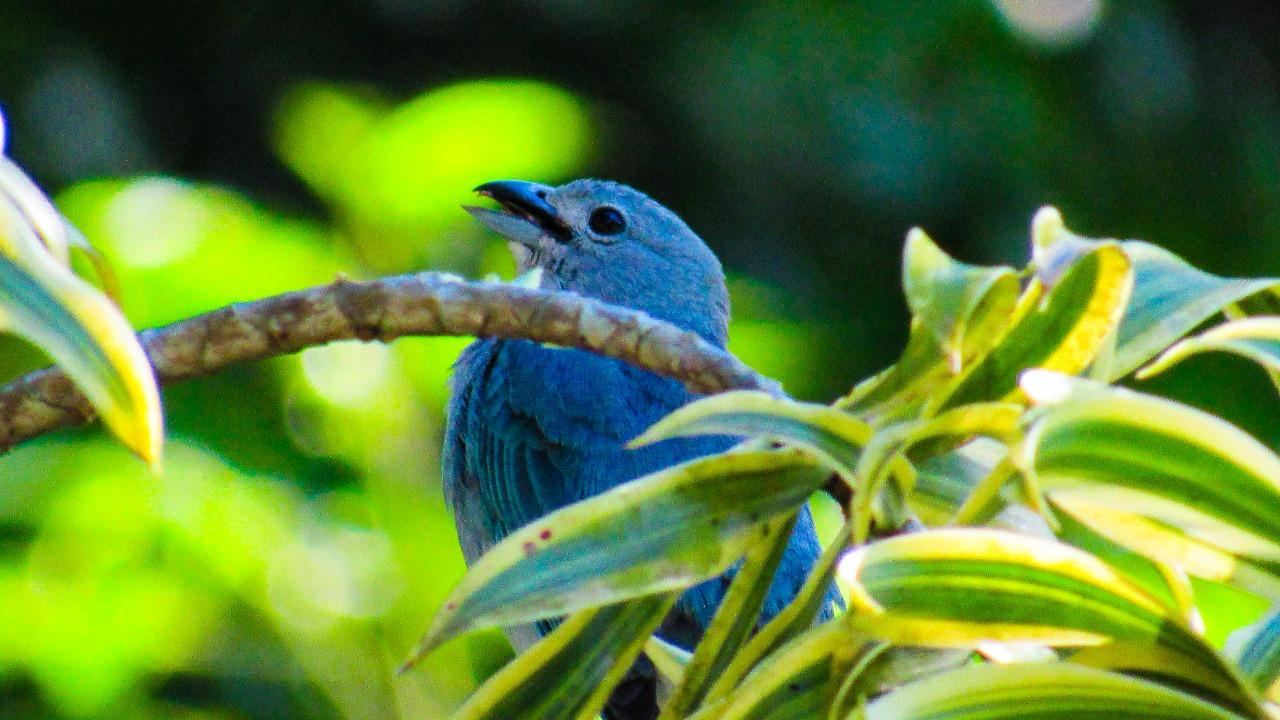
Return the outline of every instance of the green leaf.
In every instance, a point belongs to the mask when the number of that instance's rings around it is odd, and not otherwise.
[[[1022,406],[1010,403],[989,402],[959,406],[935,416],[913,421],[903,421],[880,430],[867,445],[857,464],[854,512],[855,525],[854,542],[862,542],[867,535],[875,502],[886,502],[881,496],[881,491],[892,470],[907,463],[907,458],[918,459],[938,454],[978,435],[1009,441],[1018,432],[1023,410]],[[915,481],[915,471],[905,472],[899,470],[898,474]]]
[[[888,641],[933,646],[969,647],[979,642],[1033,642],[1055,646],[1091,645],[1122,638],[1155,639],[1166,633],[1193,648],[1200,642],[1179,624],[1175,611],[1145,593],[1109,566],[1090,555],[1059,542],[997,530],[964,528],[930,530],[887,539],[855,550],[841,561],[838,575],[851,592],[851,622]]]
[[[1130,240],[1118,243],[1132,263],[1134,274],[1133,292],[1116,334],[1116,346],[1109,370],[1103,379],[1119,379],[1142,365],[1201,324],[1227,307],[1256,294],[1265,293],[1280,281],[1273,278],[1248,279],[1224,278],[1197,269],[1167,250],[1142,241]],[[1105,244],[1114,244],[1118,241],[1085,238],[1072,233],[1064,227],[1060,214],[1053,208],[1044,208],[1036,217],[1034,234],[1037,248],[1047,248],[1038,252],[1037,265],[1051,272],[1079,256]]]
[[[1231,353],[1256,362],[1273,375],[1280,372],[1280,317],[1262,316],[1245,318],[1224,323],[1193,337],[1183,339],[1169,348],[1152,362],[1138,370],[1136,378],[1144,379],[1160,373],[1196,354],[1215,351]]]
[[[907,685],[872,702],[865,710],[865,720],[1067,720],[1105,717],[1117,720],[1149,720],[1153,718],[1172,720],[1239,720],[1240,716],[1177,690],[1140,679],[1065,663],[986,665],[956,669]]]
[[[907,343],[899,360],[886,370],[860,383],[847,395],[834,403],[837,408],[854,412],[860,417],[872,421],[909,415],[935,391],[938,386],[954,376],[949,364],[930,330],[920,320],[912,320]],[[966,366],[968,358],[961,357],[961,367]]]
[[[1167,647],[1136,641],[1120,641],[1081,649],[1069,655],[1070,663],[1144,678],[1182,691],[1244,716],[1266,718],[1266,713],[1260,696],[1241,689],[1250,689],[1245,678],[1238,673],[1207,672],[1204,665]],[[1221,667],[1230,670],[1230,666],[1224,663]]]
[[[924,460],[918,466],[914,491],[909,499],[912,508],[926,525],[946,525],[974,490],[1008,454],[1008,449],[1001,443],[985,438],[978,438],[953,451]],[[1001,511],[1006,503],[1004,497],[996,497],[979,514],[979,522],[989,519]]]
[[[1117,335],[1117,348],[1109,379],[1122,377],[1138,367],[1233,302],[1266,290],[1277,283],[1277,279],[1248,279],[1224,278],[1201,271],[1164,249],[1144,242],[1128,241],[1121,245],[1134,263],[1136,280],[1134,296]]]
[[[684,672],[683,678],[663,708],[659,720],[682,718],[698,705],[756,627],[765,598],[789,541],[797,517],[795,513],[766,524],[756,545],[744,558]]]
[[[1093,504],[1140,514],[1181,530],[1190,537],[1236,554],[1269,562],[1280,560],[1280,457],[1243,431],[1217,417],[1174,401],[1117,388],[1110,388],[1049,373],[1029,373],[1022,386],[1043,406],[1027,434],[1020,464],[1051,497],[1066,499],[1073,493]]]
[[[661,677],[670,687],[674,687],[681,682],[686,668],[692,657],[692,653],[678,646],[668,642],[656,635],[652,635],[646,643],[643,652],[652,662]]]
[[[827,715],[831,719],[851,717],[859,707],[865,707],[868,698],[881,695],[918,680],[968,664],[974,660],[974,653],[970,650],[944,649],[872,643],[859,656],[857,662],[847,673]]]
[[[836,403],[836,407],[855,411],[865,419],[901,418],[909,414],[942,384],[987,352],[1003,332],[1031,309],[1039,296],[1040,286],[1034,285],[1019,297],[1018,279],[1009,268],[969,266],[946,257],[921,230],[912,230],[904,249],[904,288],[913,314],[908,341],[899,361],[883,372],[861,383],[847,396]]]
[[[1259,699],[1215,651],[1185,625],[1177,610],[1153,597],[1106,563],[1087,553],[1057,541],[986,529],[941,529],[892,538],[857,549],[840,562],[839,577],[850,589],[851,611],[846,617],[853,628],[890,642],[940,647],[973,647],[986,642],[1031,642],[1056,647],[1090,646],[1115,641],[1129,641],[1136,647],[1153,647],[1155,652],[1176,654],[1184,663],[1197,667],[1205,690],[1219,695],[1223,686],[1233,690],[1232,702],[1254,710]]]
[[[845,523],[814,566],[804,584],[790,603],[752,637],[732,659],[707,693],[708,704],[728,695],[763,659],[785,644],[810,629],[823,607],[828,589],[833,581],[837,561],[847,549],[851,534],[851,525]]]
[[[678,594],[673,592],[652,595],[580,612],[568,618],[546,637],[519,656],[484,683],[453,716],[455,720],[510,720],[514,718],[563,718],[567,720],[593,720],[606,702],[613,688],[629,669],[648,639],[672,607]]]
[[[836,622],[827,622],[806,632],[772,654],[747,676],[735,692],[707,706],[689,720],[807,720],[824,717],[835,698],[842,682],[857,663],[861,654],[877,647],[877,643],[863,643],[851,638],[848,630]]]
[[[1275,609],[1265,618],[1247,631],[1247,635],[1242,638],[1240,649],[1236,659],[1241,670],[1250,681],[1271,700],[1280,702],[1280,609]]]
[[[960,372],[966,345],[974,346],[990,340],[1006,325],[1017,302],[1020,290],[1016,274],[1010,267],[983,267],[964,264],[954,260],[945,253],[919,228],[913,228],[908,235],[904,249],[903,283],[908,305],[913,315],[932,335],[953,372]]]
[[[753,391],[734,391],[710,396],[681,407],[658,422],[630,443],[633,448],[676,437],[722,434],[765,437],[807,447],[819,455],[831,466],[851,478],[858,455],[873,433],[870,426],[846,412],[825,405],[806,403]]]
[[[796,447],[778,450],[734,451],[685,463],[621,485],[605,493],[559,510],[512,533],[482,556],[447,599],[412,658],[416,659],[441,643],[469,629],[495,625],[511,625],[562,615],[571,611],[663,591],[685,588],[727,570],[759,537],[762,526],[795,509],[825,482],[828,472],[810,454]]]
[[[150,464],[158,464],[163,440],[163,420],[154,373],[130,325],[109,298],[73,273],[67,263],[69,233],[60,215],[21,170],[8,159],[0,155],[0,328],[23,336],[48,353],[82,391],[108,427],[118,438]]]
[[[1008,399],[1018,396],[1018,376],[1028,368],[1041,368],[1069,373],[1078,372],[1088,367],[1110,340],[1124,312],[1132,287],[1133,274],[1130,262],[1123,251],[1115,244],[1102,244],[1075,260],[1056,281],[1037,307],[1023,315],[1003,337],[997,346],[957,379],[952,389],[930,403],[939,411],[979,401]]]
[[[1088,491],[1081,487],[1080,491],[1062,490],[1052,493],[1050,501],[1060,517],[1070,517],[1101,537],[1154,563],[1176,568],[1194,576],[1214,581],[1231,583],[1267,597],[1280,597],[1280,579],[1275,568],[1255,563],[1190,536],[1185,531],[1151,519],[1133,511],[1120,509],[1091,498]]]

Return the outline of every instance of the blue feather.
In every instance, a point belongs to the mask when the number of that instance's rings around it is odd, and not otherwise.
[[[578,350],[546,348],[527,341],[480,339],[468,347],[455,365],[443,457],[445,493],[454,510],[460,543],[469,564],[512,531],[554,510],[594,496],[627,481],[691,459],[724,451],[736,441],[727,437],[673,439],[631,451],[624,445],[667,414],[695,399],[682,385],[620,362]],[[586,179],[554,188],[513,181],[490,183],[478,188],[512,212],[474,210],[476,218],[507,238],[523,270],[542,268],[543,287],[566,290],[642,311],[697,334],[721,348],[727,340],[729,303],[721,266],[712,252],[675,214],[630,187]],[[808,508],[803,508],[762,608],[761,622],[774,617],[796,594],[820,553]],[[732,571],[687,590],[660,632],[669,640],[690,648],[709,623],[732,577]],[[647,720],[656,714],[653,670],[642,658],[611,697],[605,717]],[[516,629],[512,640],[531,642],[522,629]],[[548,621],[536,627],[543,634],[553,625]],[[591,221],[603,210],[608,222]],[[827,598],[839,602],[833,587]]]

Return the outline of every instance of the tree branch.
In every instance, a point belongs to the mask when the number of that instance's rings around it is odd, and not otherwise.
[[[162,385],[217,373],[230,365],[293,353],[305,348],[348,339],[389,341],[404,336],[478,336],[526,339],[595,352],[683,382],[691,391],[706,394],[736,389],[752,389],[781,394],[781,386],[695,335],[641,313],[568,293],[532,289],[510,284],[468,282],[441,273],[423,273],[358,282],[340,279],[332,284],[226,307],[160,328],[144,331],[138,336]],[[86,399],[58,368],[46,368],[21,377],[0,388],[0,451],[57,428],[88,422],[94,414]]]

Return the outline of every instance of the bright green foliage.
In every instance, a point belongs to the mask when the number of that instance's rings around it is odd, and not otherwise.
[[[772,537],[771,523],[790,513],[824,482],[826,474],[808,452],[794,449],[731,452],[686,463],[615,488],[593,502],[571,505],[509,535],[483,556],[447,601],[419,647],[422,654],[465,630],[485,625],[512,624],[556,617],[569,611],[689,586],[724,571],[762,537]]]
[[[702,700],[753,631],[772,579],[785,549],[796,519],[794,515],[771,523],[753,549],[747,553],[709,626],[686,667],[681,682],[663,709],[663,719],[681,717]]]
[[[541,716],[542,695],[517,691],[510,677],[534,675],[537,662],[565,663],[572,644],[554,644],[597,606],[678,591],[746,557],[723,610],[690,658],[652,643],[658,664],[679,680],[662,717],[719,720],[734,718],[1255,718],[1274,717],[1280,662],[1280,624],[1275,614],[1234,638],[1230,658],[1205,638],[1202,617],[1216,609],[1198,602],[1216,586],[1280,605],[1280,456],[1242,430],[1208,411],[1112,384],[1158,357],[1141,378],[1201,351],[1224,350],[1255,360],[1273,373],[1280,371],[1280,307],[1271,280],[1222,279],[1199,271],[1167,252],[1143,242],[1087,239],[1068,232],[1056,210],[1046,207],[1032,223],[1032,258],[1025,269],[976,267],[952,260],[918,229],[908,235],[903,278],[913,325],[901,360],[829,407],[747,392],[709,397],[673,413],[634,441],[641,444],[677,436],[730,433],[754,439],[736,450],[659,473],[559,512],[513,535],[475,566],[438,617],[424,650],[470,628],[517,623],[579,611],[545,642],[494,677],[456,717],[485,718],[499,695],[511,716]],[[841,502],[846,522],[793,605],[749,639],[750,621],[773,563],[786,514],[820,486]],[[542,689],[564,700],[565,718],[601,707],[605,695],[567,671]],[[835,620],[813,627],[823,586],[834,574],[849,608]],[[613,626],[598,631],[622,635],[612,677],[630,661],[637,638]],[[599,662],[598,644],[573,650],[587,666]],[[1208,320],[1225,314],[1231,321],[1183,340]]]
[[[639,654],[649,635],[654,631],[675,602],[676,593],[663,593],[583,611],[569,618],[545,638],[504,668],[470,698],[459,714],[466,717],[489,720],[505,720],[522,717],[555,717],[577,720],[591,720],[606,699],[609,691]]]
[[[904,255],[903,283],[909,307],[922,326],[930,332],[948,361],[953,372],[959,372],[967,342],[970,347],[980,346],[990,331],[998,331],[1005,315],[1013,311],[1020,290],[1014,270],[1006,267],[988,268],[971,266],[956,262],[944,253],[922,230],[913,229],[907,238]]]
[[[804,633],[813,623],[826,599],[826,589],[834,577],[837,562],[851,537],[847,523],[838,533],[821,557],[794,601],[757,632],[735,656],[707,693],[707,702],[713,702],[729,694],[762,659],[784,644]]]
[[[951,720],[968,720],[1106,718],[1127,719],[1166,718],[1170,720],[1226,720],[1243,717],[1168,687],[1118,674],[1096,671],[1066,663],[1038,664],[1004,666],[992,665],[955,670],[909,685],[870,704],[862,716],[869,720],[913,720],[924,717]]]

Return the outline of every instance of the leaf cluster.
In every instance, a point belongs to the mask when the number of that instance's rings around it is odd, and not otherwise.
[[[1132,376],[1148,377],[1200,352],[1227,351],[1256,361],[1280,383],[1280,297],[1275,280],[1213,277],[1147,242],[1084,238],[1067,231],[1057,210],[1045,207],[1033,220],[1030,259],[1024,268],[974,266],[955,261],[918,229],[906,238],[903,283],[913,320],[901,359],[828,406],[752,392],[713,395],[674,412],[634,440],[636,446],[678,436],[728,434],[746,438],[737,448],[652,474],[547,516],[511,535],[476,563],[442,608],[413,658],[471,629],[567,617],[555,630],[492,677],[457,713],[456,718],[594,718],[617,681],[644,651],[668,683],[661,717],[705,720],[1085,717],[1276,718],[1280,687],[1280,615],[1239,632],[1228,654],[1206,641],[1190,578],[1234,585],[1280,603],[1280,457],[1239,428],[1205,411],[1116,384]],[[815,490],[828,492],[842,504],[844,523],[790,606],[761,628],[754,621],[796,512]],[[681,591],[737,565],[731,586],[703,639],[690,653],[650,636]],[[833,576],[846,596],[848,611],[815,625]]]

